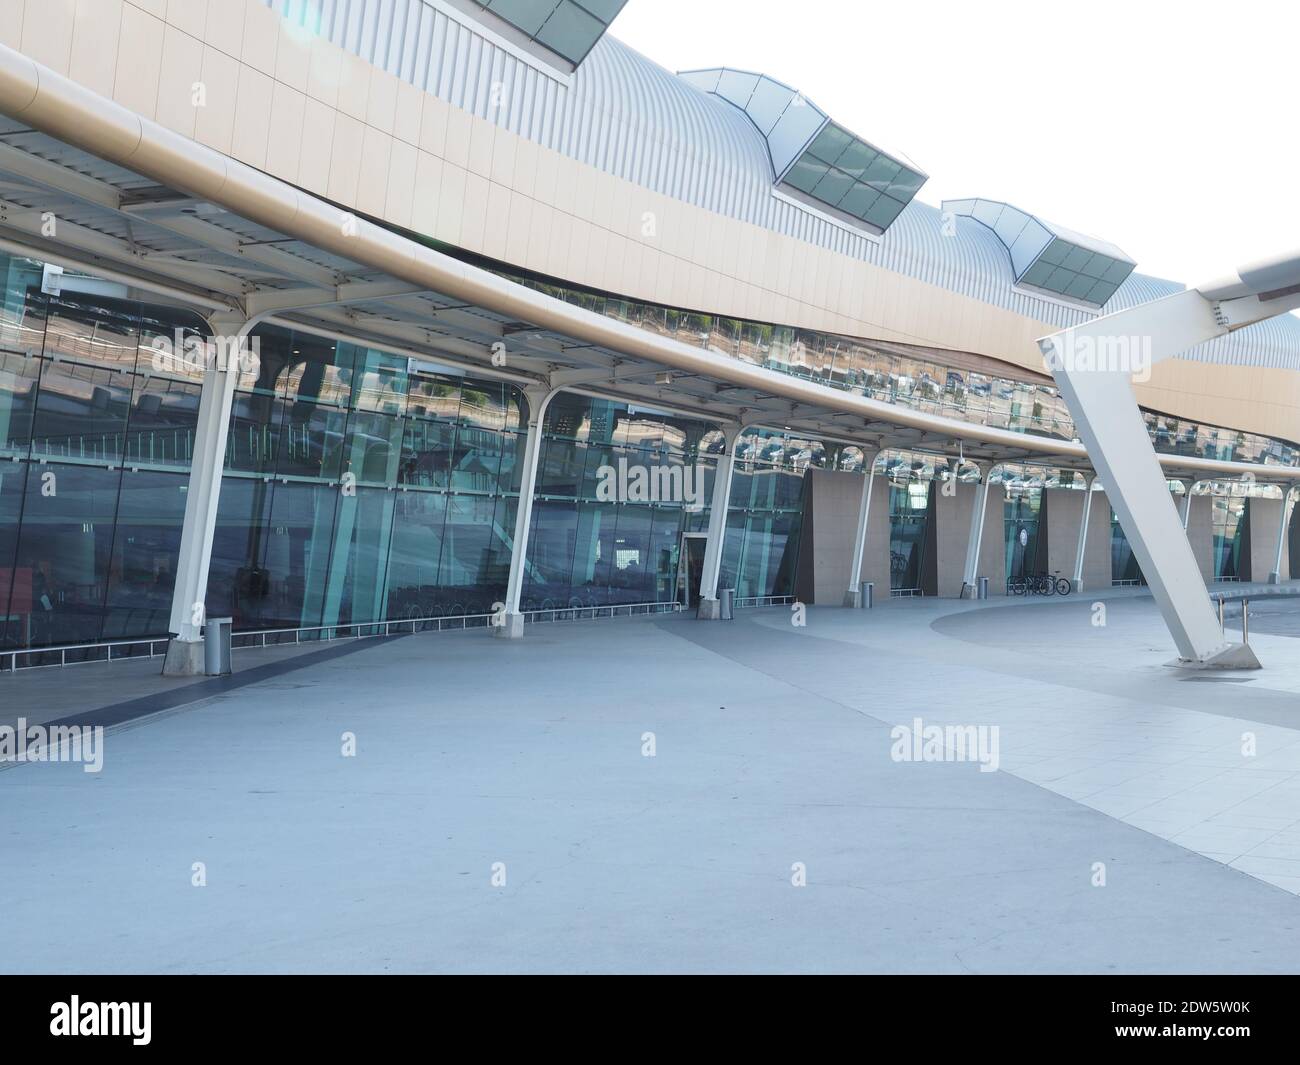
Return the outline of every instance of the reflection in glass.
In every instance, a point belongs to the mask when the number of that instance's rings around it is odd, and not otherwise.
[[[890,486],[890,591],[921,592],[927,526],[933,482],[926,480]]]
[[[22,638],[33,645],[83,643],[101,639],[121,471],[99,467],[53,464],[32,467],[27,482],[12,582],[15,590],[31,588],[23,603],[15,593],[9,610]]]
[[[109,570],[103,637],[104,640],[168,632],[177,558],[179,553],[189,475],[156,471],[127,471],[122,476]]]

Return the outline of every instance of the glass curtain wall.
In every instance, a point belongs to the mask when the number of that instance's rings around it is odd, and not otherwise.
[[[158,358],[155,343],[204,332],[203,321],[188,311],[144,304],[112,295],[122,288],[95,281],[93,293],[78,291],[78,279],[65,276],[61,296],[42,294],[42,264],[29,260],[0,257],[3,305],[0,309],[0,647],[12,649],[156,635],[167,631],[200,389],[199,373]]]
[[[517,477],[524,420],[522,393],[507,383],[412,371],[408,358],[298,332],[274,328],[258,330],[258,368],[244,372],[234,400],[207,595],[207,614],[233,617],[235,631],[358,624],[394,619],[490,613],[505,594],[519,487]]]
[[[931,484],[931,480],[914,480],[902,485],[891,484],[889,489],[890,501],[890,591],[908,594],[920,594],[923,569]]]
[[[712,425],[588,396],[561,393],[552,400],[546,414],[523,591],[523,608],[545,610],[569,607],[676,601],[682,533],[707,531],[709,507],[723,436]]]
[[[1247,502],[1245,496],[1214,496],[1212,500],[1212,521],[1214,572],[1214,580],[1237,580],[1243,575],[1241,563],[1243,540],[1246,524],[1245,514]]]
[[[825,449],[820,443],[765,431],[750,431],[738,439],[723,555],[720,564],[719,588],[733,588],[738,598],[793,596],[803,514],[805,476],[809,467],[824,468],[829,460]]]
[[[1004,519],[1006,563],[1006,576],[1008,580],[1039,574],[1043,571],[1045,564],[1040,565],[1038,560],[1039,524],[1042,495],[1042,487],[1023,487],[1011,485],[1008,489],[1008,496],[1004,504]]]
[[[1115,512],[1111,509],[1111,542],[1112,582],[1119,584],[1145,584],[1141,569]]]
[[[920,410],[969,421],[1069,440],[1077,436],[1068,408],[1055,386],[946,365],[934,358],[934,350],[900,343],[873,341],[748,320],[736,319],[628,300],[594,290],[561,285],[497,269],[503,276],[572,304],[661,335],[808,380]],[[1300,448],[1295,443],[1212,426],[1151,411],[1142,412],[1156,450],[1169,453],[1248,462],[1300,463]]]

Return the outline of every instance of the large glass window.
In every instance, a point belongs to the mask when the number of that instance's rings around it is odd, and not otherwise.
[[[188,487],[188,474],[127,470],[122,477],[108,575],[103,639],[114,639],[167,632]]]
[[[478,614],[491,613],[496,602],[503,601],[509,574],[510,557],[514,531],[514,507],[501,497],[453,495],[448,497],[443,547],[439,575],[440,601],[448,614]]]
[[[387,617],[395,619],[433,617],[438,613],[441,602],[439,570],[443,547],[448,497],[442,493],[426,492],[396,492],[393,536],[387,575]]]
[[[29,570],[19,574],[15,566],[15,561],[28,466],[24,463],[7,463],[0,463],[0,647],[23,646],[28,643],[27,634],[30,627],[31,609],[31,575]]]
[[[1215,496],[1212,500],[1212,520],[1215,580],[1232,580],[1242,577],[1242,550],[1246,525],[1245,515],[1246,501],[1245,497]]]
[[[1039,519],[1042,495],[1040,487],[1027,487],[1013,486],[1009,492],[1004,504],[1004,515],[1006,571],[1007,579],[1017,578],[1041,574],[1047,562],[1038,558],[1039,532]]]
[[[890,581],[891,591],[919,594],[921,590],[930,499],[932,482],[918,480],[902,485],[890,485]]]
[[[31,587],[25,611],[15,611],[23,637],[32,645],[96,642],[102,635],[106,588],[108,584],[121,471],[92,466],[41,464],[29,468],[15,563],[14,586]]]
[[[1141,584],[1145,582],[1137,559],[1115,512],[1111,510],[1111,538],[1112,582],[1122,584]]]

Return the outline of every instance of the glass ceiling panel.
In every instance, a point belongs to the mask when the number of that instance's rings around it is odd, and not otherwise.
[[[477,5],[505,21],[535,42],[577,66],[581,63],[625,5],[628,0],[471,0]]]

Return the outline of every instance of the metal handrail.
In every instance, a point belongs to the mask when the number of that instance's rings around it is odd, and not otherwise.
[[[1210,593],[1211,600],[1218,603],[1242,601],[1253,599],[1269,597],[1280,598],[1291,598],[1300,597],[1300,586],[1291,587],[1279,585],[1275,586],[1262,586],[1231,594],[1224,592]]]
[[[595,619],[600,617],[635,616],[641,614],[669,613],[683,610],[682,604],[675,601],[664,601],[637,604],[573,605],[565,607],[529,610],[524,610],[520,613],[527,619],[539,623],[545,620],[551,621]]]
[[[0,662],[9,659],[9,673],[18,670],[17,659],[21,656],[38,656],[59,653],[60,663],[35,663],[20,668],[61,668],[69,664],[84,664],[88,662],[114,662],[112,651],[114,647],[148,647],[148,654],[119,655],[118,660],[125,658],[134,659],[158,657],[165,653],[171,636],[128,639],[46,647],[17,649],[0,652]],[[88,659],[71,663],[67,662],[67,652],[106,649],[106,657],[102,659]],[[162,648],[161,653],[154,650],[159,644]]]
[[[1229,602],[1241,602],[1242,644],[1249,644],[1249,610],[1250,600],[1261,598],[1300,598],[1300,587],[1262,586],[1231,595],[1222,592],[1210,594],[1211,602],[1217,603],[1218,618],[1221,630],[1226,634],[1225,619],[1225,604]]]
[[[490,627],[498,613],[478,613],[452,616],[436,616],[328,625],[241,631],[232,633],[232,650],[284,645],[300,645],[306,633],[328,633],[308,642],[328,642],[341,639],[364,639],[397,634]],[[165,655],[171,636],[159,636],[15,650],[0,652],[0,663],[9,660],[8,672],[33,668],[60,668],[70,665],[119,660],[123,658],[150,659]],[[677,601],[597,606],[572,606],[550,609],[521,610],[521,615],[535,623],[633,616],[683,610]],[[67,662],[68,652],[107,649],[106,657]],[[61,661],[17,666],[18,658],[57,654]],[[148,653],[113,657],[112,648],[125,646],[148,647]]]
[[[794,596],[777,596],[762,596],[738,597],[733,600],[733,608],[756,608],[768,606],[790,605],[796,601]]]

